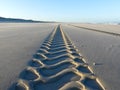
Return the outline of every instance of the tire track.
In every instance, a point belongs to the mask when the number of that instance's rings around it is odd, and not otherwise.
[[[82,28],[89,31],[93,31],[102,33],[114,36],[120,36],[120,34],[119,33],[109,32],[96,29],[89,28],[85,27],[78,26],[69,24],[71,26],[79,28]]]
[[[88,64],[86,63],[84,59],[80,54],[78,50],[71,41],[68,37],[63,31],[60,25],[58,25],[55,29],[45,40],[40,48],[34,56],[29,65],[22,73],[22,75],[20,75],[20,79],[19,80],[15,85],[14,90],[59,90],[57,89],[62,90],[105,90],[103,86],[90,68]]]

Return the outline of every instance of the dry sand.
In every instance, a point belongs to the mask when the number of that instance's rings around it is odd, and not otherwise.
[[[120,37],[115,35],[110,34],[101,32],[97,32],[93,30],[89,30],[87,29],[74,27],[66,24],[62,24],[62,30],[59,26],[55,28],[56,24],[49,24],[51,23],[43,24],[29,24],[31,23],[25,24],[26,23],[20,24],[13,24],[7,23],[9,24],[0,24],[0,46],[1,44],[0,51],[0,90],[7,90],[9,87],[9,90],[58,90],[56,89],[65,90],[74,90],[79,89],[86,90],[104,90],[105,87],[108,90],[119,90],[120,76],[120,71],[119,73],[120,65],[119,67],[120,61],[119,62],[120,55]],[[94,25],[93,24],[94,28],[89,25],[90,24],[86,24],[81,27],[96,29],[102,31],[113,33],[119,33],[119,26],[111,25]],[[81,24],[73,24],[77,26],[81,26]],[[54,32],[53,30],[54,27]]]
[[[94,73],[84,59],[80,54],[78,50],[74,45],[70,39],[68,37],[63,31],[61,27],[62,26],[57,26],[54,30],[46,39],[43,43],[42,45],[28,65],[28,67],[22,72],[21,73],[18,82],[12,87],[13,89],[11,90],[105,90],[102,84]]]
[[[120,76],[120,57],[120,37],[118,36],[108,34],[94,31],[88,30],[81,28],[74,27],[69,25],[63,25],[63,28],[66,33],[67,33],[78,48],[83,56],[84,56],[89,65],[91,66],[93,70],[100,79],[104,86],[105,86],[106,90],[119,90],[120,86],[119,88],[120,80],[119,81]],[[115,25],[93,25],[95,28],[96,29],[103,31],[106,30],[104,31],[110,32],[108,31],[115,33],[120,32],[120,27]],[[86,24],[82,26],[85,26],[83,27],[91,28],[91,25],[87,24]],[[75,24],[73,25],[80,26],[81,26],[81,24]],[[96,65],[93,65],[93,63],[96,63]]]
[[[40,46],[44,40],[49,34],[53,30],[54,26],[53,24],[24,24],[26,23],[20,24],[21,23],[17,24],[4,23],[6,24],[1,23],[0,26],[0,90],[7,90],[7,88],[17,80],[19,76],[19,73],[26,67],[29,60],[33,58],[32,57],[33,55]]]
[[[88,24],[82,23],[80,24],[71,24],[73,25],[81,27],[83,27],[96,30],[99,31],[108,32],[113,33],[120,34],[120,25],[110,24]],[[119,34],[119,36],[120,36],[120,35]]]

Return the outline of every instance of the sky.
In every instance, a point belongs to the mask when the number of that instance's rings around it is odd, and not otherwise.
[[[120,0],[0,0],[0,16],[2,17],[17,18],[30,19],[44,21],[51,21],[68,22],[110,22],[119,22],[120,20]]]

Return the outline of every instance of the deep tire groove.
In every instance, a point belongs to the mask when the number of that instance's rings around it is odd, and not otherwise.
[[[84,59],[71,41],[68,37],[63,31],[60,25],[58,25],[55,29],[46,39],[36,54],[35,54],[33,59],[28,67],[24,72],[23,76],[21,76],[19,81],[17,82],[15,87],[14,90],[59,90],[57,89],[62,90],[105,90],[103,86],[90,68],[88,64],[86,63]]]

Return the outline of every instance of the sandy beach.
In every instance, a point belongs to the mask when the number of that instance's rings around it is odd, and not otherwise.
[[[78,50],[74,45],[70,39],[68,37],[63,31],[61,25],[58,25],[53,31],[45,40],[38,51],[37,52],[33,57],[30,64],[28,66],[21,74],[18,81],[12,88],[15,90],[87,90],[105,90],[104,86],[102,84],[93,71],[82,56],[81,55]]]
[[[21,24],[22,23],[16,24],[5,23],[0,25],[0,45],[1,43],[0,52],[0,81],[1,79],[0,86],[0,90],[59,90],[114,90],[118,90],[120,81],[119,76],[120,72],[119,71],[120,65],[119,56],[120,52],[119,47],[120,47],[119,36],[94,31],[72,26],[68,24],[63,24],[63,23],[59,26],[55,23],[37,24],[33,23]],[[87,23],[86,26],[84,24],[82,27],[90,28],[108,32],[118,33],[119,26],[115,30],[115,25],[94,25],[95,29],[89,25]],[[81,26],[81,24],[73,24],[77,26]],[[111,27],[109,31],[108,26]],[[108,28],[106,29],[103,28]]]
[[[23,24],[18,23],[20,24],[1,23],[0,26],[0,82],[0,90],[7,90],[7,88],[9,88],[19,77],[20,72],[26,68],[27,64],[32,57],[33,55],[40,46],[46,37],[54,29],[54,25],[50,24],[27,24],[23,23]]]
[[[106,89],[107,90],[118,90],[119,88],[119,86],[120,80],[118,79],[120,74],[119,70],[120,66],[119,67],[120,61],[119,62],[120,55],[119,57],[120,51],[120,47],[119,49],[120,43],[120,37],[115,35],[108,34],[94,31],[88,30],[81,28],[74,27],[69,25],[63,25],[63,28],[66,33],[67,33],[78,48],[83,56],[84,56],[86,60],[92,68],[93,70],[100,79],[104,85]],[[119,33],[120,31],[120,26],[118,25],[114,25],[94,24],[73,24],[77,26],[87,27],[85,28],[95,29],[103,31],[111,32],[115,33]],[[93,63],[95,63],[98,65],[93,65]]]
[[[0,3],[0,90],[120,90],[120,43],[120,0],[59,0],[1,0]]]

